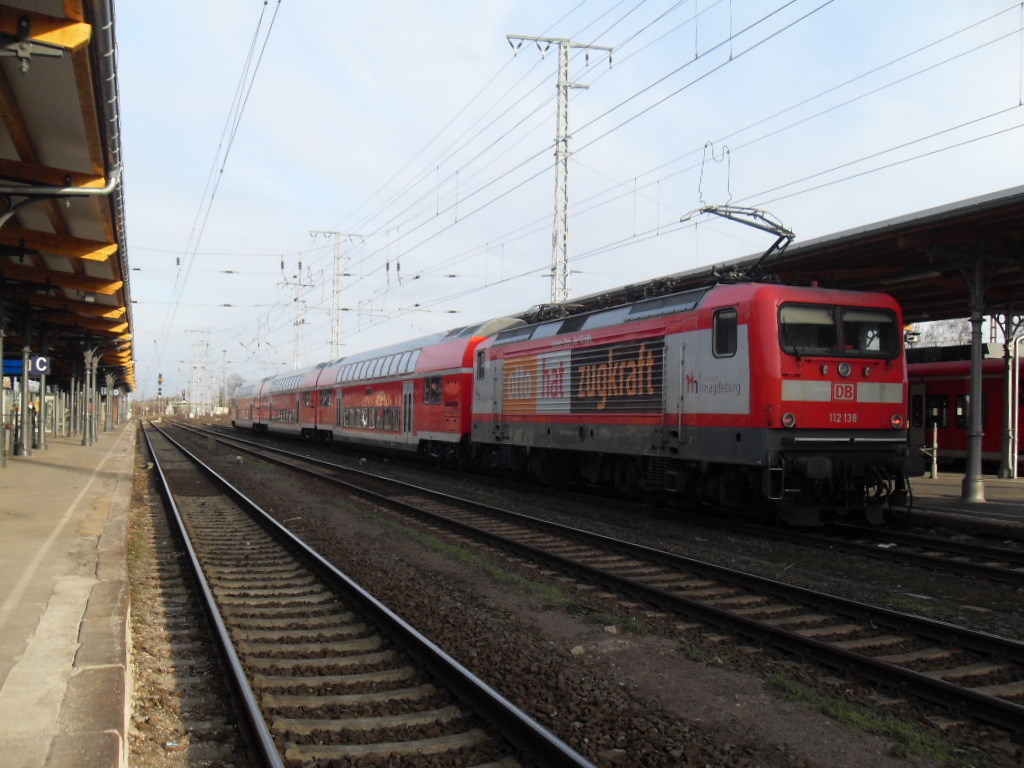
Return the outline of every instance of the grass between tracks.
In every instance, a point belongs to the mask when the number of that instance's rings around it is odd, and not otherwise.
[[[767,687],[786,698],[802,702],[830,718],[872,734],[894,740],[889,752],[896,758],[905,758],[912,752],[927,758],[936,764],[950,767],[967,765],[960,756],[956,755],[952,746],[921,729],[917,724],[871,710],[862,706],[826,696],[814,688],[780,673],[771,672],[763,676]]]
[[[549,603],[562,607],[571,615],[594,624],[605,626],[614,625],[626,632],[634,634],[646,634],[650,629],[641,621],[631,617],[624,617],[597,610],[574,599],[569,593],[557,586],[538,582],[490,562],[485,556],[456,544],[451,543],[431,534],[424,533],[397,521],[375,516],[378,522],[412,539],[424,547],[457,559],[485,573],[499,583],[510,585]]]
[[[439,537],[416,530],[399,522],[381,517],[377,517],[378,522],[412,539],[426,548],[455,558],[484,572],[499,582],[512,585],[544,600],[562,606],[569,606],[573,601],[565,591],[557,587],[533,581],[494,564],[482,555],[455,544],[445,541]]]
[[[801,702],[825,716],[863,731],[891,740],[890,755],[903,760],[912,754],[919,755],[944,768],[963,768],[980,765],[974,760],[968,760],[951,745],[913,723],[823,694],[818,690],[784,674],[754,669],[749,672],[760,675],[769,689],[784,697]],[[511,585],[543,600],[563,607],[572,615],[600,624],[617,624],[628,632],[641,634],[650,631],[641,621],[619,617],[600,611],[573,599],[569,593],[559,587],[535,581],[493,563],[486,556],[394,520],[370,513],[376,522],[415,541],[425,548],[459,560],[483,572],[500,583]],[[692,660],[735,669],[733,664],[696,643],[683,641],[679,648]]]

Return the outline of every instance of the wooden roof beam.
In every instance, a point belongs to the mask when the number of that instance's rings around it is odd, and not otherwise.
[[[40,269],[0,261],[0,275],[10,280],[27,283],[32,283],[44,286],[49,285],[77,290],[87,293],[95,293],[105,295],[113,295],[124,286],[124,281],[89,277],[68,272]]]
[[[64,310],[71,313],[109,319],[117,319],[123,317],[126,312],[126,308],[122,306],[112,306],[83,301],[70,300],[57,297],[41,295],[30,295],[27,299],[30,304],[40,307],[59,310]]]
[[[117,335],[127,330],[128,324],[124,322],[116,322],[112,323],[98,319],[86,318],[79,316],[73,316],[69,317],[61,316],[54,316],[47,318],[49,323],[57,325],[75,327],[109,335]]]
[[[106,186],[108,180],[104,177],[28,162],[0,158],[0,178],[35,185],[47,185],[57,187],[102,188]]]
[[[60,235],[7,226],[0,230],[0,244],[32,251],[47,252],[68,257],[94,261],[106,261],[119,251],[117,244],[96,241],[64,235]]]
[[[28,39],[33,42],[63,48],[73,52],[87,46],[91,39],[92,28],[89,24],[9,7],[0,7],[0,33],[15,37],[20,37],[24,28],[22,24],[27,24]]]

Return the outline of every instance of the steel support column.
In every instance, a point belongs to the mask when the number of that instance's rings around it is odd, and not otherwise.
[[[974,262],[973,274],[969,273],[968,284],[971,296],[970,305],[971,343],[970,398],[968,413],[968,436],[966,470],[962,485],[961,501],[977,503],[985,502],[985,488],[981,469],[983,428],[982,419],[982,362],[983,314],[985,306],[984,295],[985,282],[984,277],[984,259],[979,255]]]

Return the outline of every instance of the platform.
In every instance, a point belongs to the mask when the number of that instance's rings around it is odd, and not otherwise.
[[[9,768],[117,767],[126,765],[130,689],[127,560],[127,533],[136,432],[134,421],[110,431],[101,434],[92,446],[81,446],[81,438],[50,438],[47,450],[33,450],[31,457],[9,457],[7,466],[0,469],[0,756],[0,762]]]
[[[949,527],[991,536],[1003,535],[1021,537],[1024,533],[1024,479],[1001,479],[989,474],[983,477],[986,501],[982,503],[961,502],[963,473],[944,473],[940,471],[938,477],[932,478],[927,475],[912,479],[911,484],[914,495],[912,515],[915,523],[945,525]]]
[[[48,450],[37,450],[29,457],[9,457],[7,467],[0,469],[0,761],[5,768],[120,768],[126,765],[130,696],[129,586],[127,576],[127,536],[137,426],[131,422],[101,435],[96,445],[84,447],[77,438],[51,438]],[[1024,481],[985,477],[986,504],[967,504],[960,501],[962,473],[914,479],[914,515],[922,521],[1005,527],[1019,535],[1024,526]]]

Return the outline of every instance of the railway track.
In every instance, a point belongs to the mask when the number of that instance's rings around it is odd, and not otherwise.
[[[1018,587],[1024,587],[1024,550],[996,547],[901,531],[872,529],[861,526],[843,524],[832,526],[823,543],[830,547],[863,553],[875,557],[882,553],[882,557],[935,570],[984,578]]]
[[[245,448],[267,460],[303,471],[418,516],[431,523],[504,548],[517,554],[693,621],[706,622],[874,682],[1020,734],[1024,732],[1024,643],[948,624],[840,598],[693,559],[502,510],[291,453],[263,447]],[[235,439],[226,441],[235,450],[243,450]]]
[[[831,524],[822,532],[812,532],[716,520],[699,520],[702,525],[737,533],[861,556],[918,567],[937,572],[984,579],[1019,588],[1024,588],[1024,550],[978,544],[903,531],[846,524]]]
[[[1024,588],[1024,550],[957,541],[944,537],[930,536],[907,531],[847,524],[832,524],[823,533],[742,523],[708,517],[694,516],[692,520],[701,525],[737,533],[841,552],[923,568],[931,571],[988,580],[1018,588]],[[240,440],[232,430],[216,430],[225,440]],[[242,445],[274,446],[242,440]]]
[[[588,766],[592,765],[463,668],[389,609],[302,543],[166,434],[150,428],[144,432],[173,517],[177,523],[259,751],[267,765],[291,765],[333,760],[393,765],[482,766],[508,768],[524,763],[545,766]]]

